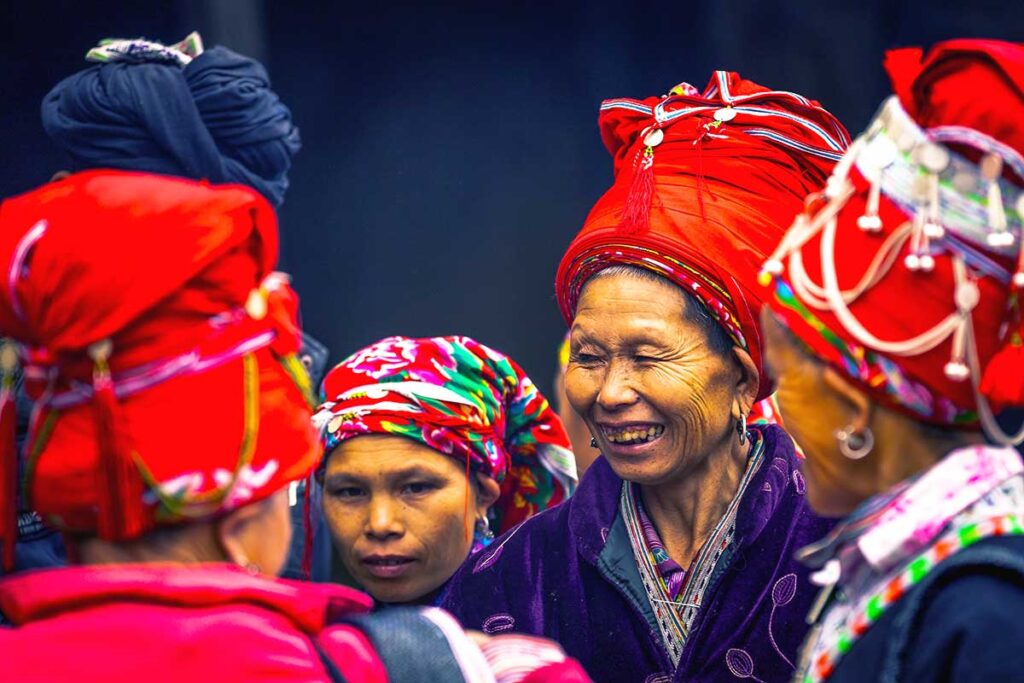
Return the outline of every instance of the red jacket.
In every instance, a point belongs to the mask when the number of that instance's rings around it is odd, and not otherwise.
[[[349,587],[269,579],[252,575],[232,565],[213,564],[192,566],[139,564],[90,566],[29,572],[0,580],[0,610],[15,626],[0,629],[0,667],[3,681],[133,681],[188,683],[246,681],[345,681],[349,683],[418,680],[418,674],[432,671],[430,661],[451,674],[440,678],[454,681],[495,679],[463,674],[475,668],[486,670],[488,664],[453,620],[437,611],[406,610],[369,615],[373,600]],[[541,667],[522,680],[531,683],[589,680],[573,660]],[[327,670],[336,667],[334,678]]]
[[[329,678],[314,646],[314,640],[329,654],[348,681],[388,681],[385,669],[366,635],[352,625],[327,626],[327,617],[369,612],[372,599],[354,590],[328,584],[310,584],[257,577],[231,565],[203,565],[186,569],[179,565],[108,565],[36,571],[10,577],[0,582],[0,609],[16,627],[0,630],[0,657],[7,681],[170,681],[191,683],[198,681],[325,681]]]

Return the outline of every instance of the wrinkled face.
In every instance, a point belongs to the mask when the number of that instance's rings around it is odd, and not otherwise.
[[[800,348],[776,318],[765,308],[762,312],[762,326],[765,342],[765,362],[777,384],[775,396],[787,431],[806,455],[801,467],[806,481],[808,502],[818,514],[835,517],[843,516],[855,509],[860,502],[874,493],[873,474],[874,463],[872,457],[854,461],[844,457],[839,451],[835,431],[849,423],[853,416],[851,409],[828,387],[823,378],[825,366]]]
[[[466,558],[471,548],[471,533],[477,513],[475,493],[468,484],[465,470],[455,460],[408,438],[392,435],[366,435],[344,441],[329,455],[324,482],[324,512],[341,558],[349,572],[376,600],[392,603],[414,602],[429,596],[446,582]],[[470,497],[470,511],[466,514],[466,495]]]
[[[710,455],[730,446],[740,408],[740,372],[735,361],[713,350],[702,324],[685,318],[688,302],[683,292],[669,283],[616,274],[593,278],[583,288],[570,335],[570,360],[565,379],[567,397],[596,436],[601,450],[619,477],[645,485],[657,485],[679,480],[703,465]]]

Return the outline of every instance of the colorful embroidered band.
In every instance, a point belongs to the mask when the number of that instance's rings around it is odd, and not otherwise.
[[[1016,131],[1023,105],[1024,46],[996,41],[957,40],[937,45],[926,55],[913,49],[895,51],[886,58],[896,93],[885,101],[873,121],[836,166],[822,193],[812,199],[762,266],[761,284],[772,284],[770,307],[812,351],[857,381],[887,405],[939,426],[979,426],[995,441],[1008,446],[1024,442],[1024,427],[1007,434],[995,419],[995,412],[1024,404],[1024,314],[1020,308],[1024,288],[1024,141]],[[992,85],[981,97],[973,84],[980,79]]]
[[[850,140],[843,126],[818,103],[791,92],[770,90],[730,72],[716,71],[702,92],[687,83],[674,87],[669,95],[638,100],[621,98],[603,102],[599,119],[603,141],[614,159],[615,182],[592,209],[583,228],[563,255],[556,279],[556,295],[564,318],[571,323],[583,286],[598,271],[619,264],[646,268],[668,279],[699,301],[739,347],[745,349],[760,371],[759,400],[768,396],[774,388],[763,367],[758,318],[763,294],[755,281],[760,262],[779,239],[808,192],[824,181]]]

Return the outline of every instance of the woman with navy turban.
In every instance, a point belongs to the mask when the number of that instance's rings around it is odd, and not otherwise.
[[[97,63],[59,82],[42,101],[42,123],[48,135],[70,155],[73,171],[95,168],[107,168],[182,176],[217,183],[240,183],[256,189],[278,208],[288,187],[288,170],[302,143],[288,109],[271,89],[268,75],[261,63],[219,46],[204,50],[199,33],[194,33],[173,47],[142,39],[108,40],[88,52],[87,59]]]

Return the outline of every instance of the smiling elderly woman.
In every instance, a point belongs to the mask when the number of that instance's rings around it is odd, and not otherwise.
[[[808,510],[792,441],[778,426],[763,423],[771,387],[762,370],[756,281],[759,259],[778,240],[809,189],[823,181],[849,139],[841,125],[819,105],[792,93],[769,91],[732,73],[717,72],[703,93],[684,83],[663,99],[605,101],[600,120],[604,140],[615,159],[616,178],[561,261],[556,284],[558,301],[572,329],[565,389],[572,406],[585,420],[603,456],[591,466],[572,500],[523,524],[468,563],[452,581],[443,604],[468,626],[492,633],[514,630],[554,637],[600,681],[788,680],[805,630],[804,618],[813,596],[805,570],[790,558],[794,550],[829,527]]]

